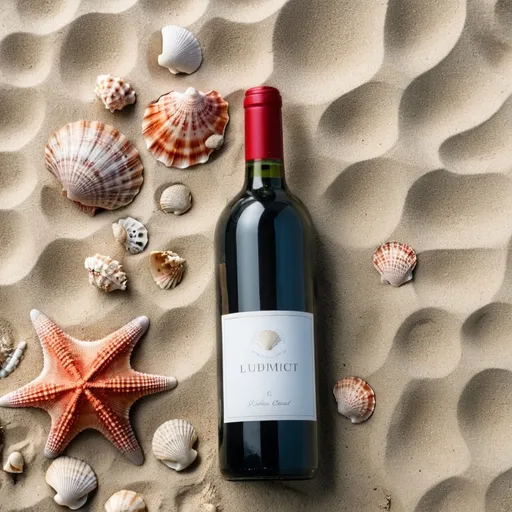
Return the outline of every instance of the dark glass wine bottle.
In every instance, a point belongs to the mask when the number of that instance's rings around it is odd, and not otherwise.
[[[314,234],[311,220],[303,204],[288,191],[284,177],[281,106],[281,95],[276,88],[262,86],[247,90],[244,101],[245,118],[246,183],[243,192],[226,208],[218,222],[216,233],[216,260],[219,316],[218,331],[219,451],[220,468],[224,477],[231,480],[254,479],[305,479],[313,477],[318,466],[314,324]]]

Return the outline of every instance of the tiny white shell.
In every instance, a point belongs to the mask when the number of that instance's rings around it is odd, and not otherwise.
[[[128,105],[134,104],[136,100],[136,94],[133,88],[122,78],[106,74],[98,75],[95,89],[94,90],[98,98],[100,98],[107,109],[112,113],[116,110],[121,110]]]
[[[186,260],[182,258],[177,254],[171,251],[152,251],[150,257],[150,271],[155,282],[161,289],[166,290],[174,288],[180,284],[184,273]]]
[[[269,351],[273,349],[276,345],[280,343],[281,339],[278,333],[274,331],[270,330],[263,330],[258,333],[257,340],[258,345],[263,349]]]
[[[9,454],[7,461],[3,468],[4,472],[12,473],[16,474],[23,473],[24,465],[24,460],[23,455],[19,452],[16,451]]]
[[[55,502],[60,505],[65,506],[73,510],[80,508],[86,503],[89,493],[93,491],[97,486],[97,478],[91,467],[83,461],[75,458],[63,456],[54,460],[47,470],[45,480],[57,493],[54,497]]]
[[[110,292],[117,289],[126,290],[127,283],[127,279],[126,275],[122,269],[122,265],[108,256],[97,254],[95,256],[89,257],[85,260],[84,266],[89,271],[89,283],[106,292]]]
[[[128,217],[120,220],[112,225],[114,236],[116,240],[124,245],[127,251],[128,251],[132,254],[137,254],[143,252],[148,242],[148,232],[146,228],[142,223],[135,219],[130,217]]]
[[[153,438],[152,447],[154,455],[165,464],[169,467],[177,471],[181,471],[193,463],[197,456],[197,451],[192,448],[198,438],[194,426],[187,421],[182,419],[175,419],[163,423],[156,431]]]
[[[166,213],[173,213],[176,215],[181,215],[187,212],[192,207],[192,195],[189,187],[185,185],[177,183],[166,188],[162,193],[160,200],[160,208]]]
[[[212,134],[207,140],[206,138],[205,145],[206,147],[211,149],[218,150],[224,143],[224,136],[219,134]]]
[[[173,74],[184,73],[190,74],[196,71],[202,63],[202,54],[200,44],[196,36],[191,32],[185,28],[173,25],[169,25],[162,28],[162,39],[163,45],[162,54],[158,56],[158,61],[159,65],[166,68]]]
[[[25,341],[21,341],[18,345],[15,350],[10,353],[0,367],[0,378],[4,378],[14,371],[19,364],[23,356],[27,344]]]
[[[104,507],[106,512],[134,512],[138,511],[142,512],[147,510],[146,505],[141,495],[136,492],[129,490],[122,490],[117,492],[109,498]]]

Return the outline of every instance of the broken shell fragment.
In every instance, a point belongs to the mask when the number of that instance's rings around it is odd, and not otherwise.
[[[89,257],[85,260],[84,266],[89,271],[89,283],[106,292],[110,292],[118,289],[121,290],[126,290],[127,282],[127,277],[122,269],[122,265],[108,256],[97,254],[95,256]]]
[[[177,254],[171,251],[152,251],[150,257],[150,267],[151,273],[155,282],[161,289],[166,290],[174,288],[181,282],[185,269],[186,260],[182,258]]]
[[[137,254],[143,252],[148,242],[148,232],[146,228],[142,223],[131,217],[121,219],[112,225],[113,233],[116,240],[124,245],[127,251],[128,251],[132,254]]]
[[[3,468],[5,472],[17,474],[23,473],[24,465],[24,459],[23,455],[19,452],[16,451],[9,454],[7,461]]]

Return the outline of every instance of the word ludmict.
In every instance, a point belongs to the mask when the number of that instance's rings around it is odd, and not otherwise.
[[[254,364],[240,365],[240,373],[261,372],[296,372],[298,368],[298,363],[256,363]]]

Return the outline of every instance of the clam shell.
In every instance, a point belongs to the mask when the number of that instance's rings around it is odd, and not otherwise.
[[[75,510],[83,506],[87,500],[88,494],[94,490],[97,486],[97,478],[91,467],[83,461],[75,458],[63,456],[55,459],[49,467],[46,473],[46,482],[58,493],[53,497],[56,503],[69,508]]]
[[[166,213],[173,213],[176,215],[181,215],[187,212],[192,207],[192,195],[188,186],[181,184],[173,184],[165,189],[162,193],[160,200],[160,208]]]
[[[146,505],[141,495],[131,490],[122,490],[117,492],[109,498],[104,507],[106,512],[126,512],[145,511],[147,510]]]
[[[415,252],[410,246],[405,243],[394,241],[383,243],[373,254],[373,263],[375,267],[381,275],[381,282],[397,287],[411,280],[413,276],[413,271],[417,262],[417,258]]]
[[[16,451],[9,454],[7,461],[3,468],[4,472],[12,473],[16,474],[23,473],[24,465],[24,459],[23,455],[19,452]]]
[[[186,260],[182,258],[177,254],[171,251],[152,251],[150,257],[150,267],[151,273],[155,282],[160,288],[165,290],[175,288],[181,282],[185,269]]]
[[[137,254],[143,252],[148,242],[148,232],[146,228],[142,223],[131,217],[128,217],[123,219],[119,219],[118,222],[113,224],[112,227],[115,239],[124,245],[127,251],[128,251],[132,254]]]
[[[97,76],[96,86],[94,90],[96,94],[102,101],[106,108],[110,110],[112,113],[116,110],[122,110],[125,106],[136,103],[136,94],[132,87],[127,83],[122,78],[106,74],[102,74]]]
[[[223,135],[229,119],[228,110],[228,104],[217,91],[211,91],[207,93],[200,92],[193,88],[189,88],[183,93],[172,91],[160,97],[156,102],[152,103],[146,108],[142,124],[143,134],[148,150],[154,155],[156,159],[166,165],[183,169],[196,164],[207,162],[214,149],[205,145],[212,135]]]
[[[92,215],[99,209],[115,210],[131,203],[139,191],[143,181],[143,167],[137,150],[127,138],[113,127],[96,121],[78,121],[64,126],[53,134],[46,145],[45,154],[46,168],[55,175],[62,185],[62,193],[83,210]]]
[[[162,54],[158,56],[158,61],[159,65],[166,68],[173,74],[184,73],[190,74],[196,71],[200,67],[202,60],[202,54],[200,44],[196,36],[191,32],[185,28],[173,25],[169,25],[162,28]]]
[[[152,446],[153,452],[157,458],[169,467],[177,471],[181,471],[193,463],[197,456],[197,452],[191,448],[197,440],[197,436],[194,426],[187,421],[182,419],[175,419],[163,423],[156,431],[153,438]]]
[[[273,349],[276,345],[280,343],[281,339],[278,333],[274,331],[270,330],[263,330],[258,333],[257,340],[258,345],[263,349],[269,351]]]
[[[369,383],[358,377],[349,377],[339,380],[335,385],[333,391],[338,407],[338,412],[344,416],[350,419],[353,424],[364,422],[372,415],[375,407],[375,394]]]
[[[127,285],[127,278],[122,269],[122,265],[108,256],[97,254],[95,256],[89,257],[85,260],[84,266],[89,271],[89,282],[102,290],[106,292],[110,292],[114,290],[125,290]]]

